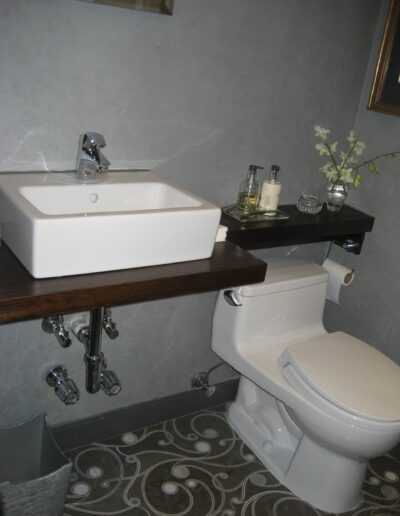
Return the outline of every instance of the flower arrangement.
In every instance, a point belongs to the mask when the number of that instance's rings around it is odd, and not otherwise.
[[[350,185],[356,187],[360,186],[362,179],[360,172],[361,167],[366,167],[370,173],[376,174],[380,174],[380,168],[376,161],[382,158],[387,158],[392,159],[396,158],[400,151],[391,152],[379,155],[359,163],[359,160],[367,145],[355,137],[354,131],[350,131],[346,139],[348,143],[346,149],[342,151],[338,151],[338,142],[328,142],[328,136],[330,133],[330,129],[324,129],[319,126],[314,126],[315,136],[321,141],[315,146],[321,156],[327,156],[330,160],[319,169],[326,176],[330,183],[335,184]]]

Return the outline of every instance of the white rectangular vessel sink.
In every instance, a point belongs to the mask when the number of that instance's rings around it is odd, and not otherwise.
[[[187,261],[207,258],[211,255],[220,218],[220,209],[207,201],[172,184],[151,171],[110,171],[100,174],[97,183],[77,183],[74,173],[32,173],[0,174],[0,224],[2,228],[2,238],[22,263],[35,278],[43,278],[90,273]]]

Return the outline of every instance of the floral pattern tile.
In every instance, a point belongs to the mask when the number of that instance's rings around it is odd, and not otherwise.
[[[227,422],[223,406],[212,410],[202,411],[133,432],[129,432],[100,443],[96,443],[68,452],[74,464],[63,516],[101,515],[153,516],[321,516],[327,514],[302,501],[276,480],[272,474],[266,469],[233,431]],[[390,456],[374,459],[370,465],[364,487],[364,501],[362,505],[345,516],[385,516],[400,515],[400,463]]]

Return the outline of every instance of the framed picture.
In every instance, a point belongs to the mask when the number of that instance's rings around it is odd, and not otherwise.
[[[168,15],[172,15],[173,11],[173,6],[174,0],[80,0],[86,2],[113,6],[151,12]]]
[[[388,16],[386,23],[374,77],[368,105],[369,109],[393,115],[400,116],[400,12],[400,0],[391,0]]]

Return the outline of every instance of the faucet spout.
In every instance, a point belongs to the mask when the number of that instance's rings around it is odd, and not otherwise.
[[[109,168],[110,162],[101,151],[101,148],[105,147],[106,145],[104,137],[99,133],[91,132],[87,132],[80,135],[77,159],[76,168],[76,177],[78,181],[83,183],[96,181],[98,173]]]

